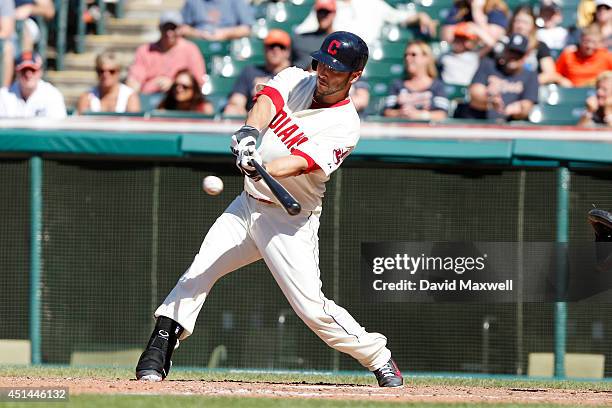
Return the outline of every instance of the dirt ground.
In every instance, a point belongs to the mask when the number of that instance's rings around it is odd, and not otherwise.
[[[28,377],[0,377],[0,387],[61,387],[68,386],[71,395],[82,394],[135,394],[158,395],[184,395],[298,398],[315,398],[345,400],[354,399],[367,400],[425,402],[455,402],[468,403],[472,402],[495,403],[553,403],[571,406],[612,406],[612,391],[566,390],[553,389],[462,387],[440,386],[413,386],[407,385],[399,389],[383,389],[373,386],[361,386],[318,384],[288,384],[257,382],[218,382],[191,380],[170,380],[159,383],[139,382],[134,380],[116,379],[51,378],[47,379]]]

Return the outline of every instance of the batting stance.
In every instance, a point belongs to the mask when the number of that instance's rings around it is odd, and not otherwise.
[[[231,149],[236,158],[236,164],[244,176],[244,192],[235,199],[211,227],[191,265],[155,313],[157,319],[156,326],[136,368],[136,377],[141,380],[160,381],[167,376],[171,365],[170,358],[179,341],[192,334],[199,313],[215,282],[225,274],[263,258],[294,311],[322,340],[335,349],[350,355],[375,374],[380,387],[394,387],[403,385],[403,378],[386,345],[386,337],[378,333],[369,333],[344,309],[322,294],[319,265],[318,230],[325,184],[359,141],[360,122],[354,106],[348,95],[351,87],[360,77],[368,59],[368,48],[362,39],[350,32],[334,32],[325,39],[320,49],[312,53],[314,74],[294,67],[283,70],[265,84],[259,84],[255,104],[247,116],[246,124],[232,136]],[[294,217],[288,215],[251,165],[251,160],[258,162],[302,204],[302,211]],[[256,149],[257,138],[261,142]]]

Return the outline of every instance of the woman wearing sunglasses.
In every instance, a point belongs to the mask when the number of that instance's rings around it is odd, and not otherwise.
[[[79,114],[86,112],[113,112],[117,113],[132,112],[139,112],[141,108],[138,94],[131,88],[120,82],[121,65],[115,53],[111,52],[103,52],[96,57],[96,71],[98,78],[98,84],[80,96],[77,106],[77,110]]]
[[[214,109],[213,104],[206,100],[200,89],[196,80],[192,73],[188,69],[178,71],[172,85],[165,95],[161,103],[159,104],[158,109],[162,110],[198,112],[204,114],[210,115],[214,113]]]

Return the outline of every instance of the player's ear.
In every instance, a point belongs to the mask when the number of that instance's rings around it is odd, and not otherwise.
[[[359,70],[361,71],[355,71],[351,72],[350,82],[353,84],[357,82],[360,78],[363,72],[363,70]]]

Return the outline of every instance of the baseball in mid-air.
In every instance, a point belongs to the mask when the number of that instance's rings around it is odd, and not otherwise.
[[[202,186],[203,190],[208,194],[213,196],[220,194],[223,190],[223,181],[219,177],[215,176],[208,176],[203,179]]]

